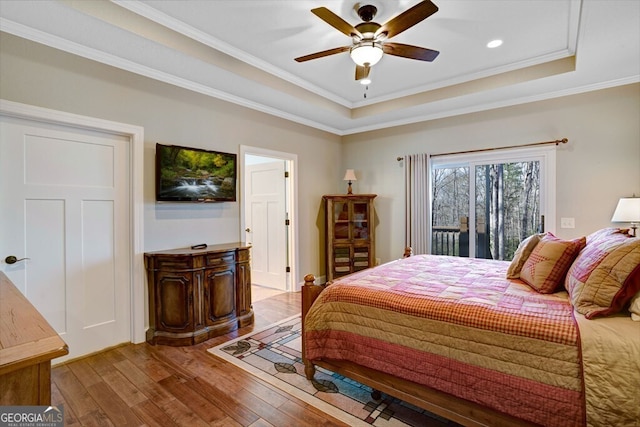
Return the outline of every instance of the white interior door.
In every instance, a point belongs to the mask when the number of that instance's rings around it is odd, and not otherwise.
[[[130,168],[129,141],[124,137],[59,125],[4,116],[0,116],[0,227],[0,267],[69,345],[70,353],[64,359],[77,357],[131,340],[130,314],[131,254],[129,230]],[[3,261],[9,255],[28,259],[12,264]]]
[[[266,163],[250,164],[246,165],[246,186],[245,209],[246,241],[252,245],[252,259],[251,266],[252,282],[257,285],[286,290],[287,244],[285,185],[285,160],[277,160]]]

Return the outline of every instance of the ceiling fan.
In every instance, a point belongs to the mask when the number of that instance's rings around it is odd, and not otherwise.
[[[439,52],[434,50],[405,44],[389,42],[388,40],[432,15],[438,11],[438,7],[429,0],[424,0],[381,25],[372,21],[378,9],[372,5],[359,6],[358,13],[363,22],[353,26],[325,7],[314,8],[310,11],[327,23],[353,39],[353,45],[335,48],[295,58],[296,62],[302,62],[348,51],[352,59],[356,64],[355,80],[368,80],[370,68],[380,60],[384,53],[391,55],[412,59],[431,62],[438,56]]]

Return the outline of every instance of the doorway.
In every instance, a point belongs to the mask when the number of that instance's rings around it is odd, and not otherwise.
[[[295,281],[297,269],[297,239],[296,202],[296,175],[297,155],[242,145],[240,150],[242,183],[241,234],[246,242],[252,246],[252,284],[271,289],[283,291],[295,291],[299,287]]]

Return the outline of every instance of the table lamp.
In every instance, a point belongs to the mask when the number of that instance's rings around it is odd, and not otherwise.
[[[352,181],[356,181],[357,180],[353,169],[347,169],[344,177],[343,180],[348,181],[348,193],[346,194],[353,194],[352,191]]]
[[[640,223],[640,197],[635,197],[635,193],[632,197],[624,198],[620,198],[611,220],[611,222],[625,222],[631,224],[631,229],[633,230],[632,235],[636,236],[637,223]]]

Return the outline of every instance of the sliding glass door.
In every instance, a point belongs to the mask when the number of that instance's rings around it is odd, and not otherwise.
[[[511,260],[520,242],[529,235],[542,231],[544,227],[540,201],[540,161],[536,160],[529,161],[475,165],[475,218],[476,230],[475,257],[504,260]]]
[[[555,197],[555,149],[513,150],[497,153],[493,152],[470,156],[451,156],[432,159],[431,184],[432,230],[431,237],[431,253],[444,255],[467,256],[492,259],[511,260],[519,242],[531,234],[545,230],[544,216],[555,215],[554,201]]]
[[[431,197],[432,217],[431,254],[462,256],[469,256],[469,237],[468,222],[470,205],[469,201],[470,187],[470,167],[467,163],[458,165],[446,163],[436,166],[432,166],[431,181],[432,192]]]

